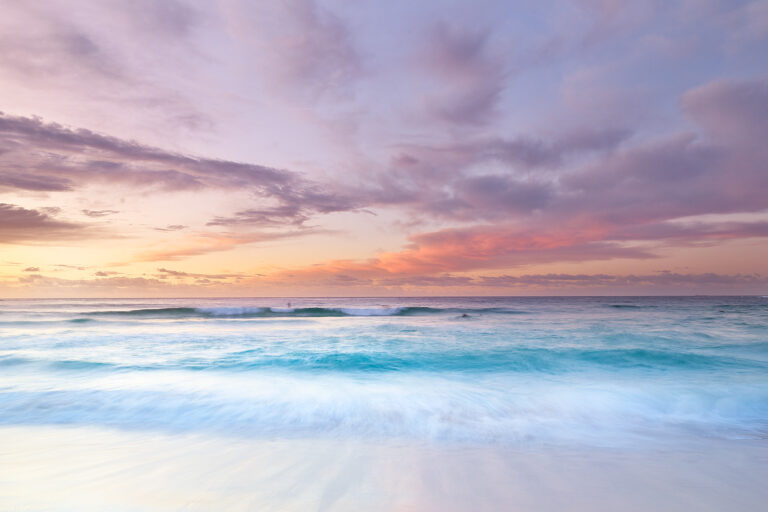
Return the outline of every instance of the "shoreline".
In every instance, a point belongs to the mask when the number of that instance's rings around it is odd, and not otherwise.
[[[197,434],[173,435],[142,431],[122,431],[93,427],[13,427],[0,427],[0,503],[9,510],[38,510],[73,511],[108,510],[129,511],[298,510],[457,511],[467,510],[674,511],[753,511],[768,499],[768,440],[713,441],[689,443],[677,449],[639,449],[539,447],[534,448],[411,442],[382,442],[334,439],[241,439]]]

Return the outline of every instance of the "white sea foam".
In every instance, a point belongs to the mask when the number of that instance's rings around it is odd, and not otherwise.
[[[124,372],[80,380],[31,377],[0,380],[5,390],[0,405],[6,412],[0,424],[88,424],[167,431],[197,431],[232,432],[245,437],[286,436],[381,438],[511,444],[545,443],[604,446],[626,446],[640,442],[663,443],[682,435],[728,438],[753,438],[763,436],[768,428],[763,419],[768,413],[768,392],[752,386],[726,387],[699,382],[680,386],[667,382],[650,385],[632,381],[619,384],[573,378],[558,382],[503,377],[448,378],[440,375],[369,376],[365,378],[342,375],[305,376],[284,372],[259,374],[201,373],[192,378],[185,372]]]

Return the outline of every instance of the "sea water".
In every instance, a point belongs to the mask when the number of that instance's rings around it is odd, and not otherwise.
[[[768,426],[768,298],[758,297],[687,297],[463,298],[329,298],[2,300],[0,308],[0,500],[31,510],[83,510],[103,504],[84,500],[108,474],[118,474],[108,498],[112,510],[199,510],[271,508],[275,510],[354,509],[369,495],[368,510],[482,509],[483,496],[495,495],[488,511],[513,505],[542,510],[559,471],[568,468],[597,485],[613,477],[600,460],[625,473],[649,468],[665,453],[668,467],[699,487],[681,493],[702,497],[703,461],[719,460],[721,470],[740,482],[739,496],[766,497],[762,485],[749,485],[750,479],[765,473]],[[409,459],[421,482],[404,494],[404,501],[386,501],[387,489],[400,488],[391,475],[408,468],[382,473],[381,467]],[[509,475],[519,466],[494,466],[496,458],[552,466],[530,486]],[[152,500],[136,502],[146,470],[162,472],[150,485]],[[179,491],[190,482],[208,481],[217,474],[220,485],[201,498],[199,488]],[[476,472],[485,472],[471,493],[441,501],[466,487]],[[367,454],[345,471],[332,468],[336,457],[346,453],[346,461]],[[730,482],[715,493],[732,506],[736,487]],[[435,489],[422,476],[436,470],[444,477]],[[587,499],[584,510],[608,510]],[[256,459],[285,465],[251,467]],[[276,496],[264,492],[275,488],[295,489]],[[166,505],[157,496],[177,496]],[[49,488],[45,502],[36,490]],[[584,496],[573,488],[564,495]],[[561,504],[576,505],[572,496]],[[358,481],[369,470],[367,483]]]

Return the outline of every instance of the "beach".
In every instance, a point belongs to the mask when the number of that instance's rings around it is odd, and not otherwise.
[[[768,496],[763,483],[768,475],[768,343],[768,299],[759,297],[459,298],[8,300],[0,302],[0,501],[3,510],[380,510],[384,511],[493,510],[757,510]]]
[[[760,510],[767,498],[768,443],[751,441],[714,442],[701,445],[652,450],[570,449],[527,449],[479,445],[468,446],[328,440],[250,440],[192,435],[175,436],[82,428],[13,428],[0,428],[0,452],[3,462],[0,472],[0,500],[5,510],[118,511],[308,510],[435,511],[557,510],[592,511],[686,511]]]

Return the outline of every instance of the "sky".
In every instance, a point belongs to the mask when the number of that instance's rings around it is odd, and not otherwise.
[[[768,294],[768,0],[697,0],[625,2],[618,0],[521,1],[225,0],[0,1],[0,293],[0,297],[111,297]]]

